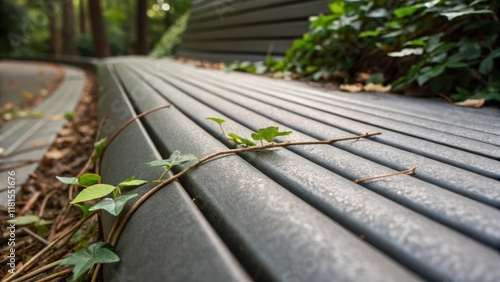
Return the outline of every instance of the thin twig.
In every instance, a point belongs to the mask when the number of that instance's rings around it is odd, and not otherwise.
[[[56,278],[58,277],[67,275],[72,272],[72,268],[68,268],[70,269],[63,270],[59,272],[57,272],[53,274],[43,278],[39,280],[37,280],[37,282],[41,282],[52,281]]]
[[[33,195],[25,205],[21,211],[19,212],[19,216],[25,215],[24,214],[27,210],[31,208],[32,205],[36,202],[38,198],[41,194],[40,190]]]
[[[57,191],[58,190],[53,190],[47,194],[44,198],[41,205],[38,213],[38,217],[41,218],[42,218],[46,207],[46,205],[48,201]]]
[[[55,267],[57,267],[62,260],[58,260],[58,261],[53,262],[37,269],[18,278],[12,281],[13,282],[21,282],[25,281],[30,278],[49,270]]]
[[[32,237],[40,242],[46,246],[49,245],[49,242],[40,236],[29,229],[25,227],[23,227],[20,229]]]
[[[353,181],[357,184],[367,181],[372,180],[390,177],[393,176],[406,174],[407,175],[415,174],[414,173],[416,169],[416,166],[414,166],[409,169],[403,171],[386,174],[365,178],[360,179]]]
[[[79,229],[83,224],[83,223],[94,215],[98,213],[97,212],[93,212],[89,217],[81,221],[53,241],[43,249],[36,254],[13,274],[2,281],[3,282],[7,282],[11,281],[26,269],[34,264],[38,259],[44,255],[61,241],[66,237],[70,237],[79,230]]]
[[[209,160],[222,155],[235,154],[245,152],[262,150],[271,148],[301,145],[308,145],[331,144],[336,142],[361,139],[382,134],[381,132],[377,132],[373,133],[367,133],[362,135],[342,138],[337,138],[321,141],[295,142],[272,143],[261,146],[257,146],[242,148],[225,150],[214,153],[200,159],[196,162],[170,178],[152,188],[140,198],[134,204],[121,220],[116,220],[108,236],[108,241],[111,245],[115,246],[120,234],[128,220],[139,206],[149,198],[153,194],[166,185],[176,180],[201,164]]]

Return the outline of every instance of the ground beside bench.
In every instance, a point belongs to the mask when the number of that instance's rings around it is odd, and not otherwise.
[[[247,136],[256,128],[274,125],[295,131],[290,139],[301,141],[345,136],[380,130],[384,134],[371,139],[341,143],[330,146],[297,147],[228,157],[205,164],[174,184],[158,193],[139,209],[127,225],[116,247],[122,262],[104,267],[106,281],[122,281],[139,277],[154,280],[204,280],[319,281],[329,280],[350,281],[398,281],[422,278],[430,280],[493,281],[500,279],[498,250],[500,246],[500,148],[499,144],[500,122],[498,109],[465,110],[440,102],[379,94],[348,94],[316,89],[299,84],[242,74],[200,69],[170,60],[139,59],[113,59],[100,68],[99,75],[104,91],[101,95],[101,114],[110,114],[109,133],[131,116],[168,102],[174,106],[147,116],[123,133],[116,144],[112,144],[104,157],[102,174],[106,182],[118,182],[131,175],[141,178],[154,178],[159,172],[141,164],[157,158],[166,158],[175,150],[203,155],[231,146],[214,125],[206,121],[204,117],[215,116],[227,119],[227,130]],[[417,165],[416,176],[402,176],[356,185],[351,180],[405,169]],[[107,216],[103,226],[108,233],[113,219]],[[148,187],[139,190],[142,194]]]

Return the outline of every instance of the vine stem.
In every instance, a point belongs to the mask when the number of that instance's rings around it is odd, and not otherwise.
[[[414,166],[409,169],[402,171],[391,173],[381,175],[370,177],[359,179],[355,180],[354,183],[358,184],[366,181],[384,178],[393,176],[405,174],[408,175],[414,174],[415,170],[416,170],[416,166]]]
[[[105,153],[104,152],[111,142],[113,142],[117,137],[125,128],[136,120],[141,118],[144,116],[161,109],[167,108],[171,106],[171,104],[164,104],[164,105],[153,108],[142,113],[130,119],[119,127],[111,137],[107,140],[106,145],[103,149],[101,156]]]
[[[343,141],[356,140],[370,137],[382,134],[381,132],[377,132],[373,133],[368,133],[361,135],[351,137],[337,138],[327,140],[319,141],[295,142],[272,143],[260,146],[256,146],[243,148],[225,150],[216,152],[200,159],[188,167],[161,183],[155,186],[142,196],[128,211],[122,219],[115,221],[115,222],[110,232],[107,240],[111,245],[115,246],[122,231],[126,223],[133,214],[138,208],[143,203],[152,195],[165,186],[183,176],[206,161],[220,156],[245,152],[263,150],[272,148],[293,146],[302,145],[322,145]]]

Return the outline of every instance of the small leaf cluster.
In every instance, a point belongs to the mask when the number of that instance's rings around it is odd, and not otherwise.
[[[283,136],[289,136],[293,131],[280,131],[279,127],[273,126],[258,129],[258,130],[250,135],[253,140],[248,139],[244,138],[235,133],[227,133],[222,126],[225,120],[218,118],[210,117],[205,119],[216,122],[220,127],[222,132],[226,137],[230,141],[238,146],[245,147],[249,147],[256,146],[256,143],[252,141],[260,141],[262,146],[264,141],[269,143],[273,143],[275,138]]]

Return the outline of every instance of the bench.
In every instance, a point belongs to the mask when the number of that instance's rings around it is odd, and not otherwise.
[[[104,281],[416,281],[499,281],[500,275],[500,114],[497,108],[467,109],[433,100],[372,93],[349,94],[309,86],[299,82],[283,81],[240,73],[226,73],[219,70],[202,69],[170,59],[155,60],[141,57],[108,59],[98,66],[98,83],[100,87],[99,116],[109,115],[102,132],[109,137],[126,121],[149,109],[168,103],[173,106],[150,114],[130,124],[106,150],[100,167],[104,182],[115,184],[132,175],[140,179],[156,179],[162,171],[143,164],[156,159],[167,158],[175,150],[204,156],[233,146],[206,117],[219,117],[226,120],[226,130],[246,136],[259,128],[274,125],[295,133],[279,140],[307,141],[350,136],[381,130],[382,135],[356,141],[339,142],[332,145],[299,146],[228,156],[208,162],[154,194],[128,221],[115,249],[122,261],[103,266]],[[329,1],[197,1],[179,55],[208,60],[257,59],[264,57],[273,44],[273,54],[283,54],[279,38],[251,33],[288,22],[259,22],[255,16],[282,15],[279,11],[306,11],[306,6]],[[415,175],[403,175],[355,184],[354,180],[408,169],[417,166]],[[106,237],[116,219],[103,212],[103,232]],[[153,185],[147,185],[126,193],[145,194]],[[234,3],[216,9],[213,3]],[[298,23],[307,18],[297,16]]]
[[[178,56],[202,60],[231,62],[236,60],[257,61],[263,61],[269,55],[279,58],[283,56],[295,39],[300,38],[309,28],[309,17],[321,13],[329,13],[328,4],[331,0],[314,0],[310,1],[290,0],[257,0],[253,1],[237,0],[203,0],[197,2],[192,9],[187,29],[183,38],[183,42],[179,47]]]

